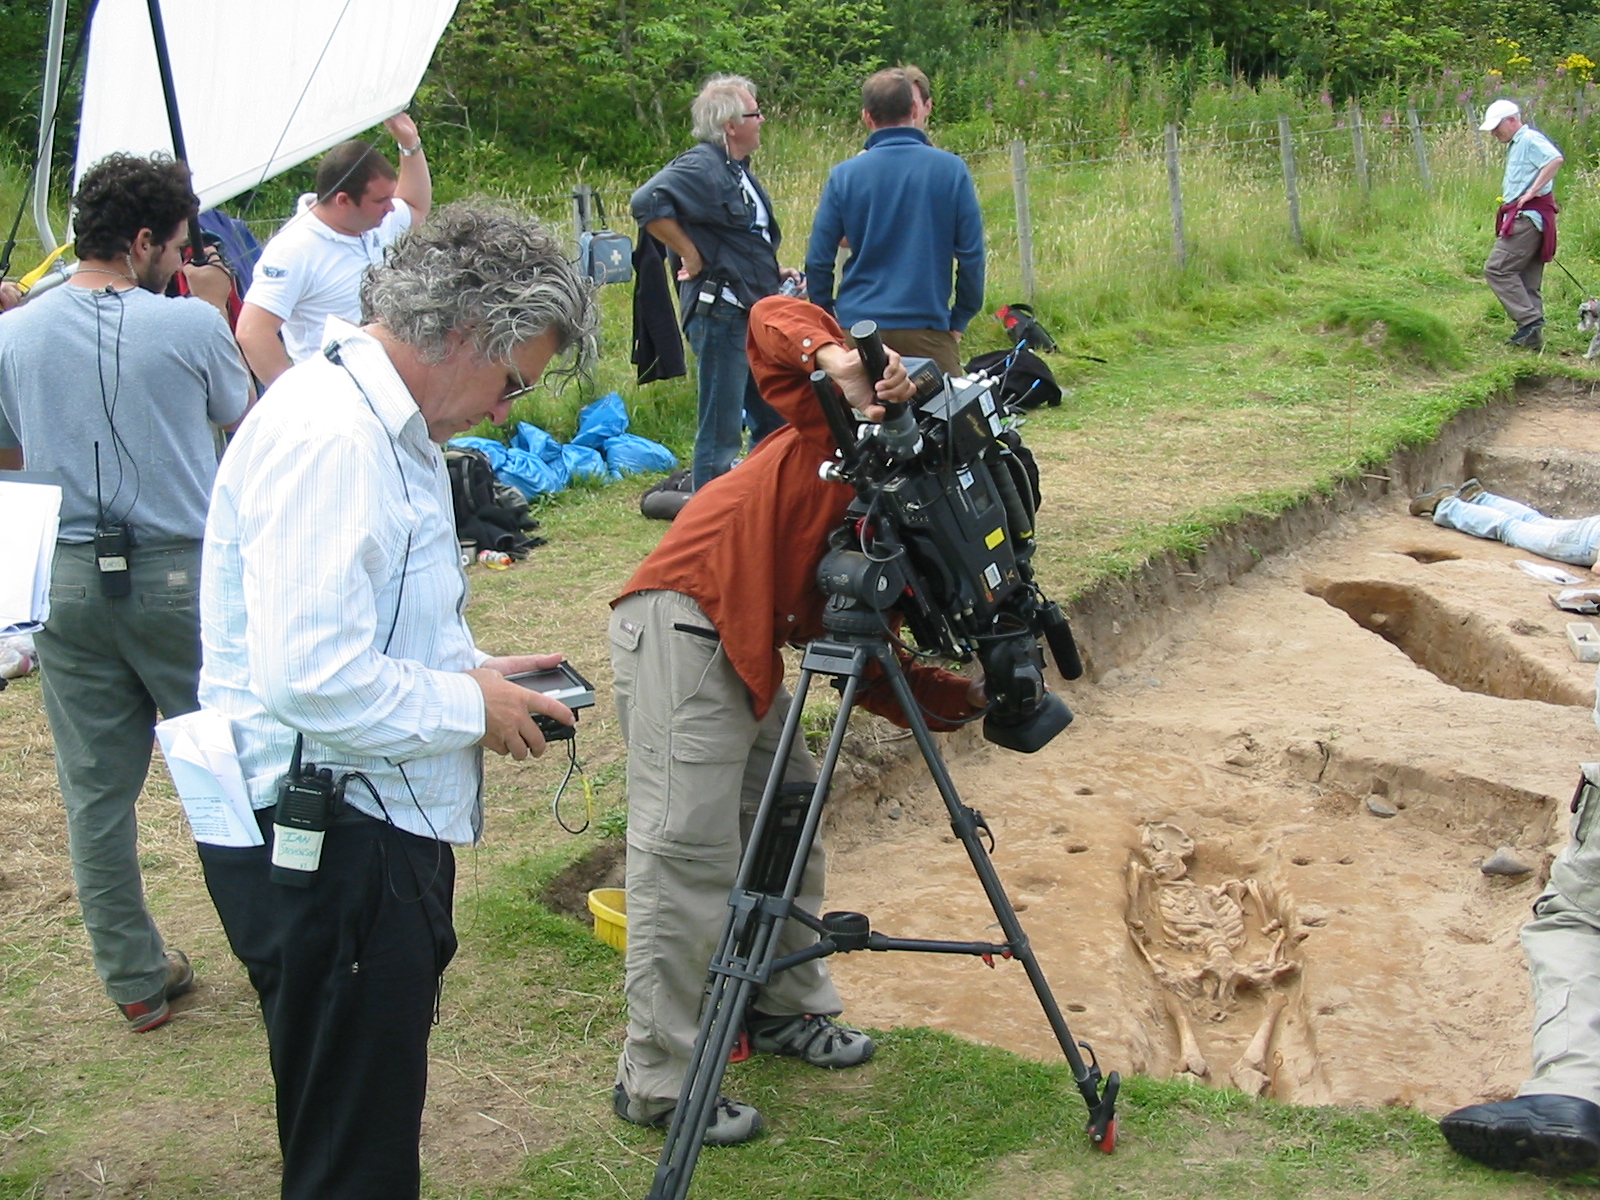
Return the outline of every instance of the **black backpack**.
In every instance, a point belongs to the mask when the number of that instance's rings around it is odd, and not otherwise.
[[[1024,348],[1015,350],[1000,350],[977,356],[966,364],[969,375],[983,370],[995,374],[1005,370],[995,390],[996,399],[1005,407],[1016,409],[1031,409],[1043,406],[1057,407],[1061,404],[1062,392],[1047,364],[1031,351]],[[1014,359],[1007,368],[1002,366],[1008,358]]]
[[[445,447],[444,454],[450,482],[458,541],[474,544],[478,549],[499,550],[518,560],[525,557],[529,549],[545,543],[545,539],[529,535],[540,523],[528,515],[528,503],[517,489],[498,482],[488,456],[478,449],[451,445]]]

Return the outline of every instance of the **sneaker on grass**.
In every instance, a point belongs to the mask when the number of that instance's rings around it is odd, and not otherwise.
[[[193,969],[184,952],[169,949],[166,953],[167,963],[167,977],[162,991],[142,1001],[118,1005],[132,1032],[139,1033],[148,1031],[166,1023],[172,1017],[169,1002],[192,990],[195,977]]]
[[[794,1056],[813,1066],[829,1068],[844,1068],[860,1065],[872,1057],[876,1046],[864,1032],[837,1024],[830,1015],[808,1014],[788,1016],[769,1016],[752,1011],[747,1022],[751,1047],[754,1052]]]
[[[705,1134],[705,1144],[722,1146],[738,1144],[751,1140],[763,1129],[763,1120],[755,1107],[718,1095],[713,1110],[713,1119]],[[669,1125],[676,1107],[676,1100],[655,1101],[630,1097],[622,1084],[618,1083],[613,1088],[613,1110],[618,1117],[633,1124],[655,1128],[664,1128]]]

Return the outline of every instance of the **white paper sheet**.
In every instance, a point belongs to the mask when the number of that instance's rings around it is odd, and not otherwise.
[[[1584,582],[1583,578],[1557,567],[1535,563],[1525,560],[1512,560],[1516,565],[1527,574],[1543,581],[1560,585],[1576,585]]]
[[[158,723],[155,731],[196,841],[213,845],[239,847],[260,846],[264,841],[250,803],[228,719],[219,712],[203,709]]]
[[[62,489],[54,484],[0,480],[0,631],[29,632],[38,628],[49,617],[49,590],[54,548],[58,531]]]

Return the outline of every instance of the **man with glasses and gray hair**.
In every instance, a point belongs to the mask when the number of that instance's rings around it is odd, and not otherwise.
[[[535,714],[571,725],[567,707],[507,677],[557,665],[561,655],[490,656],[476,648],[464,618],[467,597],[440,443],[484,420],[505,421],[512,397],[536,381],[556,356],[593,347],[593,295],[559,238],[530,218],[489,206],[457,204],[405,236],[362,285],[363,327],[330,318],[319,354],[289,369],[234,439],[217,474],[203,556],[201,706],[227,717],[264,845],[200,845],[206,880],[229,940],[260,996],[275,1081],[285,1200],[400,1200],[420,1194],[418,1140],[427,1076],[427,1044],[443,970],[454,954],[452,844],[475,844],[483,830],[482,749],[523,759],[546,749]],[[280,785],[301,752],[342,786],[309,879],[290,887],[272,864]]]
[[[782,235],[768,194],[749,168],[749,156],[759,147],[763,118],[751,80],[735,75],[715,75],[705,84],[691,108],[696,145],[672,161],[632,195],[632,213],[642,229],[665,244],[676,258],[684,329],[698,362],[698,421],[692,469],[695,490],[730,469],[741,450],[743,425],[749,425],[752,447],[785,423],[763,399],[752,379],[746,349],[748,311],[759,299],[777,293],[786,279],[800,279],[798,270],[779,268],[777,253]]]

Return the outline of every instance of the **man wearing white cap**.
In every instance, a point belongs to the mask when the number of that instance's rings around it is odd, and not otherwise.
[[[1556,244],[1555,214],[1559,211],[1553,199],[1553,179],[1564,160],[1559,149],[1538,131],[1522,121],[1517,103],[1501,98],[1488,106],[1481,128],[1509,146],[1496,222],[1497,239],[1485,266],[1485,279],[1516,326],[1508,344],[1538,349],[1542,346],[1543,309],[1541,289],[1544,264],[1554,259]]]

